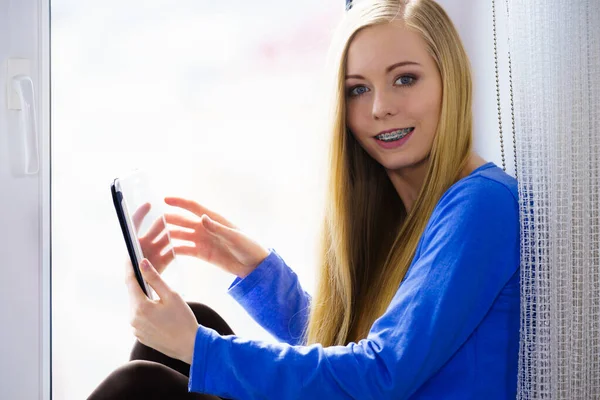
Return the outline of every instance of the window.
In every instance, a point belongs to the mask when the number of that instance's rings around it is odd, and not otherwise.
[[[193,199],[225,216],[262,244],[276,249],[296,271],[308,291],[312,290],[315,261],[315,240],[320,224],[325,144],[323,127],[325,58],[333,27],[344,7],[338,2],[215,1],[117,1],[89,2],[57,0],[52,2],[52,74],[53,296],[53,394],[55,399],[84,398],[115,368],[127,361],[134,339],[130,326],[127,294],[123,281],[123,264],[127,256],[109,193],[111,180],[135,168],[144,168],[153,179],[154,189],[161,195],[176,195]],[[234,277],[197,260],[181,257],[165,271],[165,279],[189,301],[201,301],[218,310],[236,332],[250,338],[273,340],[225,293]]]

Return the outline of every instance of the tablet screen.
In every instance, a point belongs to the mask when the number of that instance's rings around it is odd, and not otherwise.
[[[122,195],[120,203],[126,225],[123,229],[129,238],[128,249],[133,264],[136,259],[138,263],[144,258],[148,259],[160,273],[174,259],[175,255],[164,216],[164,203],[151,188],[147,174],[142,171],[136,171],[128,175],[117,179],[114,181],[115,190]],[[136,264],[134,268],[138,281],[148,296],[153,299],[151,290],[143,281]]]

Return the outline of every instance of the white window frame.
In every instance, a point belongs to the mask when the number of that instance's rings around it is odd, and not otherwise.
[[[51,399],[51,237],[50,140],[50,0],[0,0],[0,35],[7,39],[0,41],[0,107],[0,130],[6,130],[0,143],[6,147],[0,153],[0,185],[3,195],[0,199],[0,262],[0,316],[2,320],[0,332],[0,398]],[[26,58],[30,64],[29,74],[33,82],[37,112],[39,172],[35,175],[19,176],[11,166],[11,158],[16,152],[8,138],[19,133],[14,122],[18,120],[18,111],[9,110],[7,90],[10,80],[7,73],[8,59]],[[24,222],[14,224],[15,220]]]

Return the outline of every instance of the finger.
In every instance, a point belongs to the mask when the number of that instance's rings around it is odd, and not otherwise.
[[[175,255],[180,256],[196,256],[198,251],[197,247],[195,246],[181,245],[179,246],[175,246],[174,249]]]
[[[123,263],[125,272],[125,281],[126,285],[128,284],[128,280],[134,275],[131,261],[127,260],[127,261]]]
[[[165,222],[162,217],[157,218],[152,225],[148,231],[144,236],[144,238],[151,238],[152,243],[159,235],[159,234],[163,232],[166,228]]]
[[[126,277],[125,282],[130,296],[135,303],[140,303],[146,300],[147,298],[141,288],[139,283],[136,278],[131,261],[127,261],[125,264],[126,268]]]
[[[173,229],[169,230],[169,236],[173,239],[189,241],[194,241],[195,236],[195,232],[192,232],[181,229]]]
[[[144,259],[140,264],[140,268],[142,272],[143,277],[146,281],[158,295],[161,299],[165,299],[171,295],[172,291],[166,283],[161,277],[156,270],[148,260]]]
[[[195,229],[199,221],[195,221],[189,218],[176,214],[165,214],[165,219],[168,224],[174,225],[185,228],[194,229]]]
[[[175,257],[174,250],[175,249],[170,249],[170,250],[160,257],[159,261],[161,265],[167,265],[173,261]]]
[[[176,197],[168,197],[164,199],[166,203],[172,206],[179,207],[187,210],[191,212],[200,217],[205,214],[209,215],[213,220],[217,221],[222,224],[230,227],[234,227],[234,225],[222,216],[215,212],[207,208],[192,200],[185,199]]]
[[[150,203],[146,203],[141,206],[133,213],[132,218],[134,225],[134,226],[136,233],[138,232],[142,222],[145,217],[148,213],[150,211],[151,207]]]
[[[220,237],[228,241],[232,241],[240,236],[240,232],[234,229],[228,227],[218,222],[211,219],[208,215],[204,215],[201,219],[201,222],[205,229],[211,233]]]
[[[154,243],[153,243],[155,248],[161,249],[161,251],[170,244],[169,235],[165,234],[159,239],[159,240]]]
[[[182,208],[190,212],[191,212],[200,217],[202,215],[211,211],[192,200],[182,198],[178,197],[167,197],[164,199],[166,204],[176,207]]]

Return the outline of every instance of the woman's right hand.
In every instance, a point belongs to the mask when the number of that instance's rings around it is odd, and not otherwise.
[[[191,242],[193,245],[182,245],[174,246],[175,254],[193,256],[219,267],[224,270],[241,278],[247,277],[268,255],[269,251],[247,236],[231,223],[218,214],[191,200],[175,197],[166,197],[165,203],[172,206],[181,208],[191,212],[201,219],[197,220],[177,214],[165,214],[166,223],[175,226],[169,228],[170,238]]]

